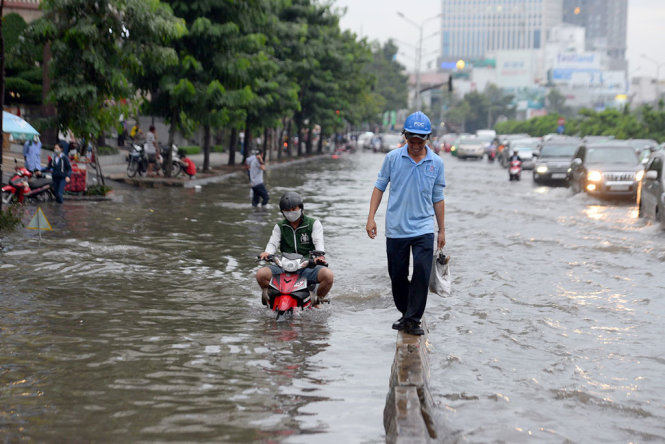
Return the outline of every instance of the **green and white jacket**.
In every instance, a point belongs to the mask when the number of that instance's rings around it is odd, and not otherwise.
[[[303,214],[299,226],[295,229],[291,226],[289,222],[285,219],[275,225],[265,250],[268,254],[273,254],[279,251],[283,253],[297,253],[307,257],[311,251],[316,250],[325,251],[324,244],[324,237],[322,223],[318,220]]]

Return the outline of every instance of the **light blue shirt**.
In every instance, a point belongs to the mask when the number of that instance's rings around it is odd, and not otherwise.
[[[445,187],[444,168],[443,160],[428,147],[427,154],[420,162],[416,163],[408,154],[407,145],[387,153],[374,187],[384,192],[390,182],[390,188],[386,218],[386,238],[401,238],[414,237],[434,232],[434,203],[444,200],[443,188]]]
[[[33,171],[41,168],[41,163],[40,159],[41,155],[41,150],[42,146],[41,142],[27,141],[24,145],[23,154],[25,158],[25,168],[29,170],[29,171]]]
[[[249,167],[250,186],[253,187],[263,183],[263,171],[261,168],[261,164],[256,155],[252,155],[246,159],[246,163]]]

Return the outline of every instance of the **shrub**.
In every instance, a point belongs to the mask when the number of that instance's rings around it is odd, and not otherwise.
[[[116,147],[104,146],[101,146],[97,147],[97,154],[100,155],[111,155],[116,154],[118,153],[118,149]]]
[[[112,188],[106,185],[102,185],[98,184],[97,185],[93,185],[88,187],[86,193],[85,191],[85,195],[92,196],[102,196],[106,195],[106,193],[112,190]]]
[[[178,148],[184,150],[187,155],[199,154],[201,152],[201,148],[198,146],[182,146]]]
[[[212,146],[212,152],[218,152],[222,153],[225,152],[225,146],[221,145],[216,145]]]
[[[7,232],[15,230],[18,225],[22,225],[21,218],[19,214],[20,205],[14,204],[0,210],[0,232]]]

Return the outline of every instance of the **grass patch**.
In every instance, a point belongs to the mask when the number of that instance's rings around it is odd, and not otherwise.
[[[98,147],[97,148],[97,154],[101,156],[102,155],[111,155],[119,153],[117,147],[105,146],[100,146]]]
[[[88,187],[85,193],[85,195],[92,196],[105,196],[108,192],[112,190],[112,188],[106,185],[102,185],[98,184],[97,185],[93,185]]]
[[[14,230],[20,225],[22,225],[21,218],[19,214],[20,205],[14,204],[7,207],[3,205],[3,209],[0,212],[0,232],[9,232]]]
[[[198,146],[182,146],[178,148],[181,149],[188,155],[198,154],[201,152],[201,148]]]

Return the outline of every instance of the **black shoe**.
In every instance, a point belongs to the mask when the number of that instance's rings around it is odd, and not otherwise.
[[[404,323],[403,331],[408,334],[420,336],[420,335],[424,335],[424,331],[421,326],[419,322],[414,321],[410,320],[406,320]]]
[[[404,327],[405,319],[402,317],[396,321],[392,324],[392,329],[400,331],[404,329]]]

